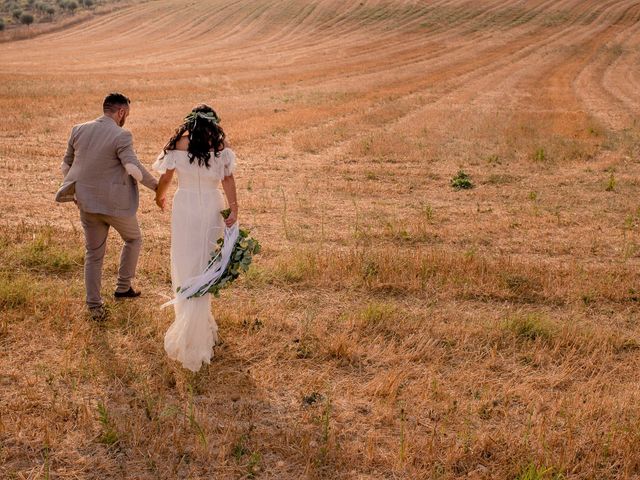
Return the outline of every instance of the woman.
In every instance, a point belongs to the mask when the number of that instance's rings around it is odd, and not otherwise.
[[[225,135],[216,112],[208,105],[202,104],[195,107],[165,146],[152,167],[161,174],[156,195],[156,202],[164,211],[167,190],[176,170],[178,174],[178,188],[173,198],[171,256],[171,276],[174,293],[185,280],[203,272],[218,239],[222,236],[225,223],[229,228],[237,221],[238,207],[233,172],[235,168],[235,154],[229,148],[225,148]],[[175,320],[165,335],[164,346],[170,358],[180,361],[185,368],[195,371],[200,369],[202,362],[209,363],[213,346],[217,339],[217,326],[210,309],[210,294],[200,297],[179,301],[174,304]],[[225,220],[219,212],[225,208],[223,196],[219,188],[221,183],[232,214]]]

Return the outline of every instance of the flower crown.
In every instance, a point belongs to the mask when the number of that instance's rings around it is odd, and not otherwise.
[[[185,124],[193,124],[192,128],[194,129],[197,123],[198,119],[202,119],[213,123],[217,125],[220,121],[220,118],[216,116],[213,112],[197,112],[193,111],[187,115],[184,119]]]

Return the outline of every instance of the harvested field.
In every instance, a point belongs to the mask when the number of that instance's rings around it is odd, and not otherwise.
[[[11,479],[205,479],[216,478],[313,479],[640,479],[640,199],[640,2],[628,0],[432,0],[298,1],[159,0],[134,5],[36,38],[0,44],[0,187],[0,477]],[[162,341],[174,313],[158,308],[171,292],[169,273],[170,215],[156,209],[151,192],[142,190],[139,214],[145,241],[136,284],[145,292],[139,301],[110,303],[111,319],[102,327],[86,320],[82,275],[83,239],[77,209],[52,201],[61,179],[59,166],[72,125],[98,117],[103,95],[118,89],[133,98],[128,123],[140,158],[148,167],[191,106],[204,100],[215,107],[240,162],[237,177],[242,222],[265,247],[248,274],[212,304],[222,339],[210,366],[193,375],[165,357]],[[112,233],[105,263],[104,294],[112,293],[121,241]],[[451,181],[462,170],[474,188],[453,188]]]

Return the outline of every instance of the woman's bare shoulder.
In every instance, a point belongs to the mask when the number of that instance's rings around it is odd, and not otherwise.
[[[189,140],[188,136],[182,136],[176,143],[175,148],[176,150],[180,150],[187,151],[189,146]]]

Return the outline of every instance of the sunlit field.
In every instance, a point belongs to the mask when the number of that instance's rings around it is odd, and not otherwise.
[[[640,479],[640,3],[629,0],[388,0],[341,1],[337,0],[158,0],[125,7],[48,34],[0,44],[0,478],[12,479]],[[185,114],[200,101],[215,106],[236,155],[240,220],[264,246],[249,272],[212,303],[221,338],[211,364],[194,375],[166,357],[162,342],[174,311],[158,307],[172,294],[169,271],[170,213],[156,209],[151,191],[141,189],[140,220],[145,238],[136,283],[144,295],[136,301],[112,301],[121,240],[111,233],[102,284],[111,317],[104,325],[90,322],[84,304],[82,231],[76,207],[52,200],[61,181],[60,164],[72,125],[101,116],[101,100],[108,91],[122,91],[133,99],[129,127],[142,162],[149,167]]]

